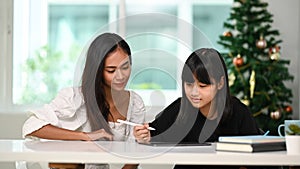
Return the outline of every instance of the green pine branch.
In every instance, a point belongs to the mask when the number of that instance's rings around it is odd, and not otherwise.
[[[275,126],[279,124],[284,120],[290,118],[292,112],[285,112],[285,107],[291,105],[292,95],[291,89],[287,88],[285,82],[293,80],[293,76],[288,71],[289,60],[286,60],[280,53],[280,49],[276,48],[273,52],[273,48],[278,47],[282,41],[279,37],[281,33],[277,30],[272,28],[273,16],[267,10],[268,3],[257,0],[234,0],[234,5],[231,9],[230,15],[223,25],[226,30],[232,33],[232,37],[230,34],[224,35],[220,35],[218,43],[224,47],[227,51],[223,56],[227,66],[229,74],[234,75],[235,79],[230,87],[231,93],[237,96],[241,99],[247,99],[250,103],[248,106],[262,129],[267,129],[273,131],[278,128]],[[255,73],[255,85],[253,96],[251,98],[251,86],[249,82],[253,70]],[[233,60],[237,55],[241,55],[244,61],[244,64],[238,66],[234,65]],[[266,47],[257,46],[257,41],[266,41]],[[277,111],[281,115],[277,117],[273,113]]]

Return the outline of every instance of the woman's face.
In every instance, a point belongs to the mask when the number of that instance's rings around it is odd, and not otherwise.
[[[104,78],[104,82],[106,86],[113,90],[119,91],[124,90],[130,76],[131,70],[130,60],[128,54],[125,53],[122,49],[118,47],[118,48],[107,56],[105,61],[104,64],[104,69],[103,74]]]
[[[219,88],[220,90],[220,85],[216,84],[217,83],[210,84],[206,84],[199,82],[194,76],[194,82],[184,82],[184,87],[185,93],[187,98],[193,106],[193,107],[198,108],[199,108],[202,113],[208,113],[210,108],[211,103],[215,96],[218,90]]]

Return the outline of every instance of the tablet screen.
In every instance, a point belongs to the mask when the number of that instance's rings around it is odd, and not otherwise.
[[[149,142],[147,143],[140,143],[140,144],[152,146],[209,146],[212,144],[208,143],[191,143],[193,142],[180,143],[164,142]]]

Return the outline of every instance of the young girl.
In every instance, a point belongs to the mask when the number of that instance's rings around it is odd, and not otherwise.
[[[199,143],[208,142],[213,142],[217,141],[219,136],[232,135],[253,135],[260,134],[260,131],[254,119],[246,106],[237,99],[237,98],[230,95],[227,72],[225,64],[219,52],[213,49],[202,48],[192,53],[185,62],[182,73],[182,98],[177,99],[161,112],[156,117],[154,121],[143,126],[136,126],[134,129],[134,134],[138,142],[159,141],[182,143],[187,142]],[[182,166],[178,165],[174,168],[207,168],[204,166]],[[146,128],[149,126],[153,127],[157,130],[150,131]],[[220,168],[224,168],[224,166],[220,166]]]
[[[35,137],[47,139],[68,140],[82,140],[86,141],[103,139],[110,140],[127,140],[131,138],[134,140],[132,127],[124,124],[116,123],[117,119],[128,120],[137,123],[143,123],[145,119],[145,108],[142,99],[135,92],[124,90],[131,72],[131,52],[129,46],[121,37],[116,34],[108,33],[104,33],[95,38],[90,45],[86,57],[86,61],[82,77],[82,85],[78,87],[67,88],[60,91],[57,96],[50,104],[46,104],[43,108],[33,111],[30,117],[28,118],[23,127],[23,137]],[[136,168],[138,165],[125,165],[124,168]],[[86,168],[92,167],[97,169],[97,165],[86,165]],[[98,165],[99,169],[105,166]]]

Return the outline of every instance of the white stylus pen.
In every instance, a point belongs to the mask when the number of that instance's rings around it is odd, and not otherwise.
[[[139,124],[131,122],[118,119],[117,118],[117,122],[122,123],[133,126],[142,126],[142,124]],[[152,127],[148,127],[148,130],[154,130],[156,129]]]

